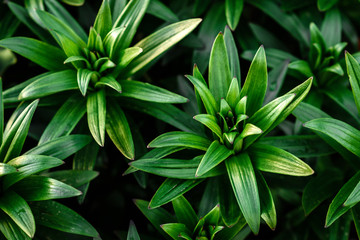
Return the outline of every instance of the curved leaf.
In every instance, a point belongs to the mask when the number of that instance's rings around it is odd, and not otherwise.
[[[188,99],[177,94],[171,92],[165,89],[152,85],[148,83],[144,83],[139,81],[125,80],[118,81],[123,89],[121,96],[133,98],[145,101],[155,102],[162,103],[184,103],[188,101]]]
[[[208,139],[192,133],[182,132],[169,132],[159,136],[149,143],[148,147],[172,147],[170,146],[184,147],[193,148],[206,151],[210,145],[211,142]]]
[[[106,113],[106,101],[105,92],[103,89],[91,94],[87,97],[87,101],[86,105],[87,109],[87,116],[89,129],[94,139],[100,146],[104,146],[105,136]]]
[[[19,196],[19,195],[12,191],[6,191],[0,199],[0,209],[4,211],[30,238],[33,238],[35,233],[35,223],[33,214],[30,208],[24,199]]]
[[[30,84],[21,91],[19,95],[19,100],[25,100],[38,98],[50,95],[56,93],[64,91],[78,89],[78,86],[76,80],[76,72],[73,70],[65,70],[63,71],[55,72],[44,76],[36,80]]]
[[[360,157],[360,150],[359,146],[360,142],[360,131],[349,125],[339,120],[327,118],[318,118],[320,119],[315,119],[305,123],[304,126],[313,130],[321,132],[330,137],[347,149],[351,152]]]
[[[225,3],[225,13],[227,20],[228,25],[229,25],[232,30],[235,30],[239,22],[240,17],[243,9],[244,4],[244,0],[226,0]]]
[[[135,155],[135,152],[133,140],[130,128],[124,112],[116,102],[111,101],[107,106],[106,127],[106,131],[112,141],[122,154],[129,159],[134,159]]]
[[[66,56],[62,50],[49,44],[34,39],[23,37],[15,37],[11,38],[0,40],[0,46],[7,48],[15,52],[48,70],[53,71],[57,71],[62,70],[68,68],[63,63],[66,58]]]
[[[233,190],[238,203],[245,219],[252,231],[256,234],[259,232],[260,224],[260,216],[261,212],[260,207],[260,202],[257,183],[251,161],[249,157],[246,153],[241,153],[234,156],[225,161],[226,167]]]
[[[254,167],[262,171],[282,174],[296,176],[307,176],[312,174],[315,172],[307,164],[295,156],[286,151],[276,147],[270,145],[258,144],[253,144],[249,149],[249,154],[254,163]]]

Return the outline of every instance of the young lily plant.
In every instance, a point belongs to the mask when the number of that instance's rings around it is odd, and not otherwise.
[[[74,174],[70,171],[44,172],[45,171],[63,164],[63,160],[82,148],[90,142],[91,138],[85,135],[71,135],[59,138],[31,149],[21,155],[22,150],[29,128],[32,117],[38,104],[38,99],[28,104],[22,103],[15,111],[7,123],[4,130],[4,111],[2,99],[2,92],[0,86],[0,98],[1,102],[0,115],[0,231],[5,239],[32,239],[36,233],[36,229],[51,229],[67,233],[80,235],[97,238],[99,235],[96,230],[84,219],[79,215],[67,207],[52,200],[54,199],[67,198],[81,195],[81,192],[74,187],[81,177],[83,184],[89,182],[94,176],[93,172],[89,171],[85,172],[78,172]],[[37,236],[42,237],[40,232]],[[67,177],[73,175],[72,179]]]
[[[184,132],[171,132],[163,134],[150,142],[149,147],[177,151],[181,148],[195,149],[205,151],[205,154],[200,154],[191,160],[186,160],[163,158],[154,158],[138,160],[131,163],[131,167],[170,178],[160,187],[150,203],[149,207],[157,207],[171,200],[189,190],[206,178],[216,177],[221,187],[219,198],[222,218],[227,226],[232,226],[238,222],[242,214],[254,233],[259,233],[260,221],[261,216],[273,229],[276,224],[276,214],[270,191],[260,171],[299,176],[311,175],[313,171],[309,166],[297,157],[286,151],[270,145],[257,143],[264,136],[286,118],[308,93],[312,82],[311,78],[306,81],[286,94],[262,106],[267,87],[267,70],[265,52],[261,45],[252,62],[242,89],[239,81],[236,77],[232,78],[231,73],[233,69],[239,69],[238,62],[233,60],[233,52],[227,52],[227,48],[234,47],[225,43],[224,35],[220,33],[215,40],[212,48],[209,65],[209,87],[198,69],[195,65],[193,76],[186,76],[194,86],[205,111],[193,118],[210,130],[209,134],[200,135]],[[232,189],[226,194],[222,194],[230,184]]]
[[[8,98],[8,102],[18,99],[25,100],[49,96],[66,91],[71,91],[71,95],[59,110],[41,136],[40,143],[68,134],[73,130],[85,113],[87,113],[88,127],[94,139],[100,146],[104,145],[106,131],[114,143],[124,156],[130,159],[134,159],[134,146],[130,129],[124,113],[118,104],[122,97],[139,99],[144,101],[166,103],[183,103],[188,100],[181,96],[147,83],[129,80],[133,75],[146,67],[151,62],[187,35],[200,23],[201,19],[193,19],[181,21],[162,28],[139,42],[134,47],[129,47],[149,3],[149,0],[130,1],[117,18],[112,18],[109,0],[104,0],[95,19],[94,25],[90,28],[89,35],[84,34],[82,29],[72,21],[67,22],[69,18],[62,17],[63,8],[51,0],[48,4],[54,15],[41,10],[36,10],[35,14],[49,31],[61,49],[47,43],[33,39],[22,37],[11,38],[0,41],[0,46],[8,48],[50,71],[35,77],[7,91],[4,95]],[[10,7],[14,12],[21,12],[19,6],[11,2]],[[58,94],[51,98],[56,99]]]
[[[179,240],[183,239],[190,240],[196,239],[201,240],[209,240],[232,239],[241,231],[246,224],[245,220],[243,218],[235,225],[230,228],[224,225],[221,219],[221,213],[219,204],[215,206],[204,216],[199,217],[195,212],[195,211],[185,197],[180,196],[172,201],[172,205],[175,215],[175,217],[166,210],[162,208],[152,209],[148,209],[148,205],[149,203],[143,200],[135,200],[135,204],[154,226],[159,231],[168,239],[172,239]]]
[[[360,130],[355,128],[349,124],[339,120],[328,117],[318,118],[305,122],[304,126],[328,137],[348,151],[351,155],[350,163],[359,164],[360,160]],[[330,226],[342,216],[351,210],[353,220],[359,237],[360,237],[360,227],[358,223],[358,217],[360,213],[360,208],[358,203],[360,202],[360,173],[357,168],[357,172],[345,183],[332,201],[327,211],[325,227]],[[348,76],[349,76],[350,83],[359,116],[360,116],[360,67],[358,62],[350,53],[346,52],[345,56]],[[343,150],[338,152],[343,156]],[[334,148],[338,150],[340,148]]]

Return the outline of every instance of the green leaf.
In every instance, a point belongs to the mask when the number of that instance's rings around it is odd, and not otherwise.
[[[19,227],[31,238],[33,238],[35,233],[35,224],[34,217],[30,208],[24,199],[19,196],[19,195],[12,191],[7,191],[0,197],[0,209],[4,211],[17,225]]]
[[[214,239],[215,240],[229,239],[233,239],[238,236],[239,233],[241,233],[241,231],[246,225],[246,221],[243,216],[235,225],[230,228],[225,228],[216,235]],[[249,230],[247,234],[251,233],[250,232],[249,228],[248,230]],[[247,237],[246,233],[245,234]]]
[[[222,131],[220,127],[217,122],[217,118],[215,116],[208,114],[199,114],[195,116],[194,115],[194,119],[198,121],[207,127],[214,133],[218,136],[220,141],[222,142]]]
[[[4,176],[3,181],[3,188],[6,189],[17,182],[31,175],[42,171],[48,169],[61,165],[64,162],[59,159],[53,157],[41,155],[25,155],[15,158],[8,162],[8,164],[16,168],[17,168],[17,172]]]
[[[225,162],[230,181],[236,198],[245,219],[252,231],[256,234],[259,232],[260,222],[260,202],[257,184],[254,171],[248,154],[244,153],[242,153],[233,156],[226,161]]]
[[[321,50],[319,51],[324,54],[327,49],[327,47],[324,39],[320,31],[316,25],[315,23],[311,22],[310,25],[310,40],[313,45],[317,45],[319,46]]]
[[[23,240],[31,240],[31,238],[23,231],[20,228],[10,217],[3,212],[1,210],[0,215],[0,230],[6,238],[6,239]]]
[[[50,35],[47,30],[44,29],[33,20],[26,9],[24,7],[13,2],[8,2],[7,4],[10,9],[15,16],[24,24],[37,36],[42,40],[46,42],[49,40],[52,40]]]
[[[74,197],[75,196],[81,195],[81,192],[74,188],[57,180],[50,178],[42,176],[29,176],[24,180],[16,183],[12,188],[27,201],[40,201],[53,199]]]
[[[277,67],[285,61],[289,61],[291,62],[299,60],[298,58],[292,55],[288,52],[282,50],[271,48],[267,48],[266,52],[267,64],[269,68],[275,68]],[[243,58],[247,60],[251,61],[255,55],[256,51],[254,50],[247,50],[240,56]]]
[[[267,87],[267,83],[268,79],[267,72],[266,60],[265,51],[262,45],[258,50],[250,66],[244,85],[241,91],[240,98],[247,96],[247,115],[251,116],[257,111],[261,108],[265,95]]]
[[[232,78],[230,70],[229,62],[226,49],[224,37],[223,33],[219,33],[214,41],[210,55],[209,66],[209,88],[217,103],[219,103],[221,98],[225,98],[227,94]]]
[[[118,81],[122,87],[123,91],[121,96],[133,98],[145,101],[155,102],[162,103],[184,103],[188,101],[188,99],[177,94],[171,92],[165,89],[152,85],[148,83],[144,83],[139,81],[125,80]]]
[[[206,151],[210,145],[211,142],[208,139],[192,133],[183,132],[179,132],[177,131],[175,132],[170,132],[163,134],[159,136],[149,143],[148,147],[168,147],[175,146],[180,147],[178,146],[184,147],[193,148]]]
[[[360,180],[360,172],[356,174],[348,181],[343,186],[332,201],[329,207],[326,218],[326,222],[325,226],[328,227],[334,223],[337,219],[348,211],[352,206],[344,206],[344,203]]]
[[[295,156],[288,152],[279,148],[269,145],[259,144],[257,143],[252,145],[249,149],[249,154],[254,163],[254,167],[262,171],[295,176],[307,176],[312,174],[315,172],[307,164]]]
[[[50,30],[50,32],[56,40],[62,42],[60,38],[59,40],[57,37],[61,37],[61,38],[70,40],[72,42],[81,49],[81,48],[86,47],[86,43],[77,35],[73,29],[64,22],[58,18],[51,14],[47,12],[39,10],[36,11],[43,24]],[[65,47],[63,41],[62,45],[63,49]]]
[[[58,39],[58,43],[62,48],[67,57],[78,56],[84,55],[83,54],[83,50],[87,48],[83,47],[82,47],[78,45],[74,42],[68,37],[67,36],[53,30],[54,38]],[[72,64],[76,69],[81,68],[83,67],[83,63],[79,62],[71,62]]]
[[[113,89],[119,93],[123,92],[122,91],[122,87],[118,81],[112,76],[108,75],[108,76],[103,77],[95,84],[95,88],[100,88],[104,86],[107,86]]]
[[[32,118],[39,101],[37,100],[31,103],[17,116],[15,121],[12,124],[8,130],[4,132],[2,144],[0,148],[0,158],[4,163],[9,161],[11,159],[20,155],[24,143],[27,135]]]
[[[149,4],[150,0],[139,0],[137,1],[131,1],[129,2],[116,20],[113,25],[113,29],[120,27],[125,27],[125,30],[122,35],[118,39],[118,43],[115,49],[122,49],[127,48],[130,44],[144,15]]]
[[[314,75],[310,66],[308,62],[304,60],[297,60],[295,61],[290,63],[288,66],[289,69],[296,71],[302,75],[304,77],[308,78]]]
[[[227,51],[227,54],[229,58],[229,62],[231,74],[232,77],[236,77],[240,84],[241,74],[240,67],[240,63],[239,59],[238,52],[235,41],[232,34],[230,29],[226,26],[225,29],[224,34],[224,38]]]
[[[110,58],[111,59],[115,60],[115,57],[113,56],[118,56],[113,54],[119,54],[118,51],[119,50],[125,51],[124,50],[126,49],[117,49],[116,47],[118,42],[125,30],[125,27],[117,27],[119,28],[114,28],[109,32],[107,34],[103,40],[104,47],[107,54]]]
[[[105,92],[103,89],[89,95],[87,98],[87,102],[86,104],[87,108],[87,112],[88,124],[90,131],[94,139],[100,146],[104,146],[105,136],[106,113],[106,99]]]
[[[324,20],[322,23],[321,29],[321,33],[328,47],[333,46],[341,42],[342,25],[341,14],[339,10],[335,8],[334,9],[327,11],[326,11]]]
[[[157,0],[151,0],[147,9],[147,13],[148,13],[167,22],[174,22],[179,21],[179,19],[175,13],[163,3]]]
[[[181,233],[189,234],[191,233],[190,229],[189,231],[185,225],[186,224],[178,223],[165,223],[167,224],[162,224],[160,227],[170,236],[174,239],[177,240],[181,240],[184,238],[180,237]]]
[[[205,174],[200,176],[195,175],[197,169],[200,162],[200,157],[196,157],[190,160],[174,159],[169,159],[165,158],[161,159],[143,159],[135,161],[128,164],[133,167],[139,169],[143,171],[165,177],[184,179],[206,178],[208,177],[217,176],[223,174],[223,168],[220,166],[209,171]]]
[[[194,229],[198,221],[198,218],[194,210],[190,204],[184,196],[179,196],[179,197],[173,200],[172,203],[175,214],[176,217],[179,223],[183,223],[187,228],[187,229],[192,230]]]
[[[149,202],[143,200],[137,199],[133,201],[135,204],[139,209],[158,231],[164,235],[165,234],[161,228],[161,224],[172,222],[177,222],[176,221],[172,215],[164,209],[162,208],[154,209],[150,209],[148,208],[149,204]]]
[[[230,27],[233,31],[235,30],[238,24],[243,8],[244,4],[244,0],[226,0],[225,3],[225,13],[227,20],[227,22]]]
[[[91,141],[91,137],[87,135],[71,135],[65,136],[55,138],[44,143],[42,143],[23,154],[26,155],[43,155],[55,157],[63,160],[75,153],[81,149],[85,146]]]
[[[67,100],[60,108],[47,126],[40,138],[39,145],[62,136],[69,135],[86,112],[86,104],[84,98],[77,95],[74,95]]]
[[[108,102],[111,103],[107,105],[106,129],[106,131],[112,141],[118,149],[126,158],[131,159],[135,159],[135,152],[133,140],[130,128],[124,112],[116,102]]]
[[[10,165],[5,163],[0,163],[0,176],[3,176],[8,174],[13,173],[17,171],[17,169]]]
[[[264,135],[265,135],[277,126],[288,117],[307,95],[310,90],[312,83],[313,79],[309,78],[304,82],[291,90],[286,94],[295,94],[295,96],[291,103],[284,109],[279,117],[273,122],[272,126],[265,131]],[[262,128],[261,128],[261,129],[265,130]]]
[[[64,232],[86,236],[93,237],[99,237],[99,235],[95,228],[82,217],[74,211],[63,205],[54,201],[48,200],[50,201],[32,202],[30,206],[35,218],[36,224],[44,226]]]
[[[304,126],[313,130],[315,130],[323,133],[330,137],[347,149],[351,152],[360,157],[360,148],[358,147],[360,142],[360,131],[349,125],[339,120],[327,118],[322,118],[318,119],[315,119],[305,123]]]
[[[230,105],[231,109],[235,109],[237,104],[239,103],[240,99],[240,89],[238,81],[236,78],[233,78],[229,87],[226,97],[226,102]]]
[[[353,219],[355,226],[358,238],[360,235],[360,208],[359,210],[360,206],[358,205],[354,205],[356,206],[353,206],[351,210]]]
[[[360,187],[360,181],[355,187],[349,196],[346,200],[344,204],[344,206],[352,206],[356,204],[360,201],[360,195],[359,191]]]
[[[260,172],[256,172],[259,195],[261,208],[261,217],[272,230],[276,230],[275,229],[277,223],[275,206],[273,198],[270,190],[264,178]]]
[[[217,183],[219,191],[219,202],[221,214],[222,219],[226,226],[230,228],[232,227],[243,217],[236,199],[233,193],[233,191],[227,175],[220,176],[222,177],[217,178]]]
[[[101,38],[104,39],[107,33],[111,30],[112,24],[112,19],[110,6],[108,0],[103,0],[102,4],[99,10],[94,23],[94,28],[99,35],[100,33]]]
[[[165,204],[177,198],[193,188],[202,182],[205,179],[187,180],[171,178],[167,178],[158,189],[152,198],[150,202],[146,207],[152,208],[156,208]]]
[[[322,11],[326,11],[333,7],[338,1],[339,0],[317,0],[317,5],[319,10]]]
[[[215,167],[223,161],[233,154],[233,151],[229,149],[224,145],[221,144],[216,140],[211,143],[211,144],[208,148],[199,165],[196,172],[196,177],[199,177],[206,173]]]
[[[129,229],[128,231],[127,240],[141,240],[136,228],[136,227],[133,221],[130,221]]]
[[[19,100],[25,100],[38,98],[50,95],[56,93],[64,91],[78,89],[78,86],[76,80],[76,72],[73,70],[65,70],[63,71],[55,72],[42,77],[37,79],[22,90],[19,95]]]
[[[15,37],[11,38],[0,40],[0,46],[11,50],[15,52],[46,69],[52,71],[57,71],[62,70],[67,68],[63,63],[66,58],[66,56],[61,49],[40,41],[34,39],[23,37]]]
[[[355,101],[358,110],[359,116],[360,114],[360,67],[358,62],[357,61],[350,53],[346,52],[345,54],[345,58],[346,62],[347,70],[348,75]]]
[[[196,90],[200,96],[205,108],[207,113],[211,115],[216,116],[216,115],[218,111],[218,105],[214,97],[208,88],[205,83],[202,82],[202,81],[195,77],[190,75],[186,75],[186,76],[194,86]]]
[[[253,116],[249,118],[247,122],[251,123],[259,128],[264,132],[266,132],[273,124],[283,113],[284,109],[292,102],[295,97],[295,94],[287,94],[278,98],[277,98],[266,105],[256,112]],[[252,144],[255,140],[261,136],[262,135],[256,135],[251,137],[250,137],[245,140],[245,148],[246,148]]]
[[[121,75],[123,73],[121,72],[126,72],[126,70],[124,70],[133,60],[143,52],[143,49],[138,47],[132,47],[121,50],[119,53],[119,59],[116,67],[112,74],[115,76]]]
[[[92,77],[95,72],[90,70],[86,69],[79,68],[77,71],[77,79],[78,87],[83,96],[87,95],[86,94],[87,89],[90,81]]]
[[[341,174],[337,171],[326,171],[321,173],[314,178],[309,181],[304,190],[302,198],[302,204],[306,215],[308,215],[322,203],[322,202],[331,197],[336,193],[341,186]]]
[[[44,1],[45,5],[49,11],[50,12],[55,16],[64,22],[73,29],[76,33],[82,40],[86,42],[88,37],[87,35],[76,19],[74,19],[70,13],[57,1],[53,0],[46,0],[48,1]],[[70,5],[77,6],[84,4],[84,0],[63,0],[63,2],[65,2]],[[78,5],[74,4],[77,2]]]
[[[133,75],[137,72],[142,69],[151,62],[167,50],[185,37],[196,28],[201,21],[201,19],[189,19],[169,25],[155,32],[137,43],[134,47],[138,47],[143,49],[142,54],[137,57],[127,66],[126,70],[128,73],[128,75]]]

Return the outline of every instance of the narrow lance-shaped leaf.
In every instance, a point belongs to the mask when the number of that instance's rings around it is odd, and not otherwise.
[[[360,142],[360,131],[349,125],[339,120],[327,118],[322,118],[318,119],[315,119],[305,123],[304,126],[313,130],[315,130],[323,133],[330,137],[347,149],[351,152],[360,157],[360,150],[359,146]]]
[[[107,107],[106,126],[106,131],[112,141],[122,154],[129,159],[134,159],[135,155],[135,152],[133,140],[130,128],[128,122],[124,113],[122,109],[118,105],[116,101],[110,101]]]
[[[19,157],[15,158],[8,162],[8,164],[18,169],[18,171],[14,173],[7,175],[3,177],[3,184],[2,182],[3,189],[6,189],[17,182],[31,175],[63,164],[61,160],[53,157],[41,155],[24,155]]]
[[[214,41],[210,55],[209,66],[209,88],[217,103],[219,103],[221,98],[225,98],[229,88],[231,81],[232,77],[230,71],[229,61],[225,44],[224,35],[221,33],[219,33]]]
[[[358,62],[350,53],[346,52],[345,57],[347,69],[347,71],[355,100],[356,105],[358,110],[359,116],[360,114],[360,67]]]
[[[2,233],[6,238],[6,239],[23,240],[31,240],[31,238],[22,230],[21,229],[8,215],[1,211],[0,214],[0,230]]]
[[[128,231],[127,240],[141,240],[136,228],[136,227],[133,221],[130,221],[129,229]]]
[[[262,45],[258,50],[250,66],[245,82],[240,94],[241,98],[245,96],[248,96],[247,103],[247,115],[252,116],[257,110],[261,108],[265,95],[267,87],[267,81],[268,81],[266,60],[265,51]]]
[[[111,88],[119,93],[123,92],[122,91],[122,87],[118,81],[113,77],[109,75],[104,77],[103,77],[95,84],[95,88],[100,88],[104,86],[110,87]]]
[[[155,193],[147,207],[152,208],[156,208],[171,201],[184,194],[202,182],[205,179],[188,180],[171,178],[167,178],[162,184]]]
[[[230,181],[236,198],[243,214],[252,231],[256,234],[259,232],[260,224],[260,202],[257,184],[253,167],[250,159],[247,153],[241,153],[234,156],[225,161],[226,166]]]
[[[25,100],[38,98],[46,96],[63,91],[70,90],[79,89],[76,80],[76,72],[73,70],[65,70],[63,71],[56,72],[49,74],[45,75],[31,83],[22,90],[19,95],[19,100]]]
[[[219,139],[222,143],[222,131],[217,122],[217,118],[212,115],[208,114],[201,114],[194,116],[194,119],[205,125],[207,127],[214,133],[218,136]]]
[[[254,163],[254,167],[262,171],[282,174],[296,176],[307,176],[312,174],[315,172],[307,164],[295,156],[288,152],[279,148],[270,145],[258,144],[253,144],[249,149],[249,153]]]
[[[0,156],[3,162],[6,162],[13,158],[18,156],[21,152],[24,143],[29,129],[30,123],[34,113],[39,101],[34,101],[26,107],[16,119],[14,123],[11,126],[9,130],[4,135],[4,139],[1,146],[0,151]]]
[[[34,214],[35,220],[37,224],[61,231],[69,233],[92,237],[99,237],[99,235],[95,228],[82,217],[74,211],[63,205],[54,201],[48,200],[50,201],[31,202],[30,208]]]
[[[344,185],[340,190],[332,201],[330,205],[327,213],[325,226],[328,227],[334,223],[337,219],[348,211],[353,206],[345,206],[343,205],[344,203],[360,180],[360,172],[356,174],[346,183]]]
[[[177,132],[169,132],[161,135],[156,138],[151,142],[149,143],[148,147],[163,147],[178,146],[184,147],[193,148],[206,151],[208,147],[209,147],[211,142],[206,138],[197,135],[192,133],[183,132],[179,132],[175,131]]]
[[[91,133],[96,142],[101,146],[104,146],[105,136],[106,113],[106,101],[105,92],[103,89],[91,94],[87,97],[87,109],[88,125]]]
[[[24,199],[22,198],[16,193],[12,191],[6,191],[8,192],[4,193],[0,199],[0,209],[3,211],[18,225],[29,237],[33,238],[33,237],[35,233],[35,224],[34,217],[32,213],[30,208]]]
[[[39,145],[54,139],[58,137],[70,134],[80,120],[86,112],[86,103],[84,98],[80,96],[74,95],[67,100],[60,108],[47,126],[40,138]]]
[[[244,1],[245,0],[226,0],[225,3],[225,13],[227,20],[227,22],[232,30],[235,30],[239,22],[240,17],[243,9]]]
[[[194,77],[190,75],[185,76],[187,77],[194,86],[196,89],[196,90],[200,96],[205,108],[207,113],[213,115],[215,117],[218,111],[218,105],[214,97],[208,88],[205,83],[195,77]]]
[[[48,70],[52,71],[56,71],[60,70],[67,69],[67,65],[66,67],[62,62],[66,59],[66,55],[58,48],[51,45],[34,39],[23,37],[14,37],[11,38],[0,40],[0,46],[7,48],[17,53]]]
[[[232,154],[233,154],[233,151],[229,149],[224,145],[220,144],[216,139],[215,141],[211,143],[200,163],[198,168],[196,172],[196,177],[201,176],[209,171],[226,159]]]
[[[182,240],[182,237],[178,237],[181,236],[181,233],[190,234],[191,234],[191,231],[186,228],[185,224],[179,223],[166,223],[159,226],[173,239],[178,240]]]
[[[144,83],[139,81],[123,80],[119,81],[121,87],[122,85],[123,92],[121,96],[133,98],[145,101],[157,102],[162,103],[184,103],[188,101],[188,99],[177,94],[171,92],[162,88],[152,85],[148,83]]]
[[[194,229],[198,221],[198,218],[194,210],[190,204],[184,196],[179,196],[179,197],[173,200],[172,203],[175,214],[176,217],[179,222],[185,224],[187,228],[191,230]]]
[[[54,179],[42,176],[30,176],[24,180],[17,183],[12,188],[19,194],[27,201],[40,201],[53,199],[74,197],[75,196],[81,195],[81,192],[74,188],[66,184]]]
[[[91,71],[91,70],[79,68],[77,71],[77,81],[79,89],[83,96],[87,95],[86,94],[89,83],[92,77],[95,72]]]
[[[197,25],[201,22],[201,19],[190,19],[169,25],[159,30],[137,43],[134,47],[139,47],[143,49],[143,53],[137,57],[130,63],[126,69],[128,73],[128,75],[132,75],[140,70],[161,54],[174,45],[186,36],[195,29]]]
[[[0,76],[0,147],[2,144],[3,140],[4,124],[4,109],[3,94],[2,83],[2,79]]]
[[[104,0],[100,8],[95,20],[94,24],[94,28],[100,36],[104,39],[107,33],[111,30],[112,22],[111,11],[109,3],[109,0]]]
[[[276,226],[277,223],[275,206],[271,192],[264,178],[261,173],[257,171],[256,173],[258,186],[259,190],[260,203],[261,207],[261,217],[272,230],[274,230]]]

